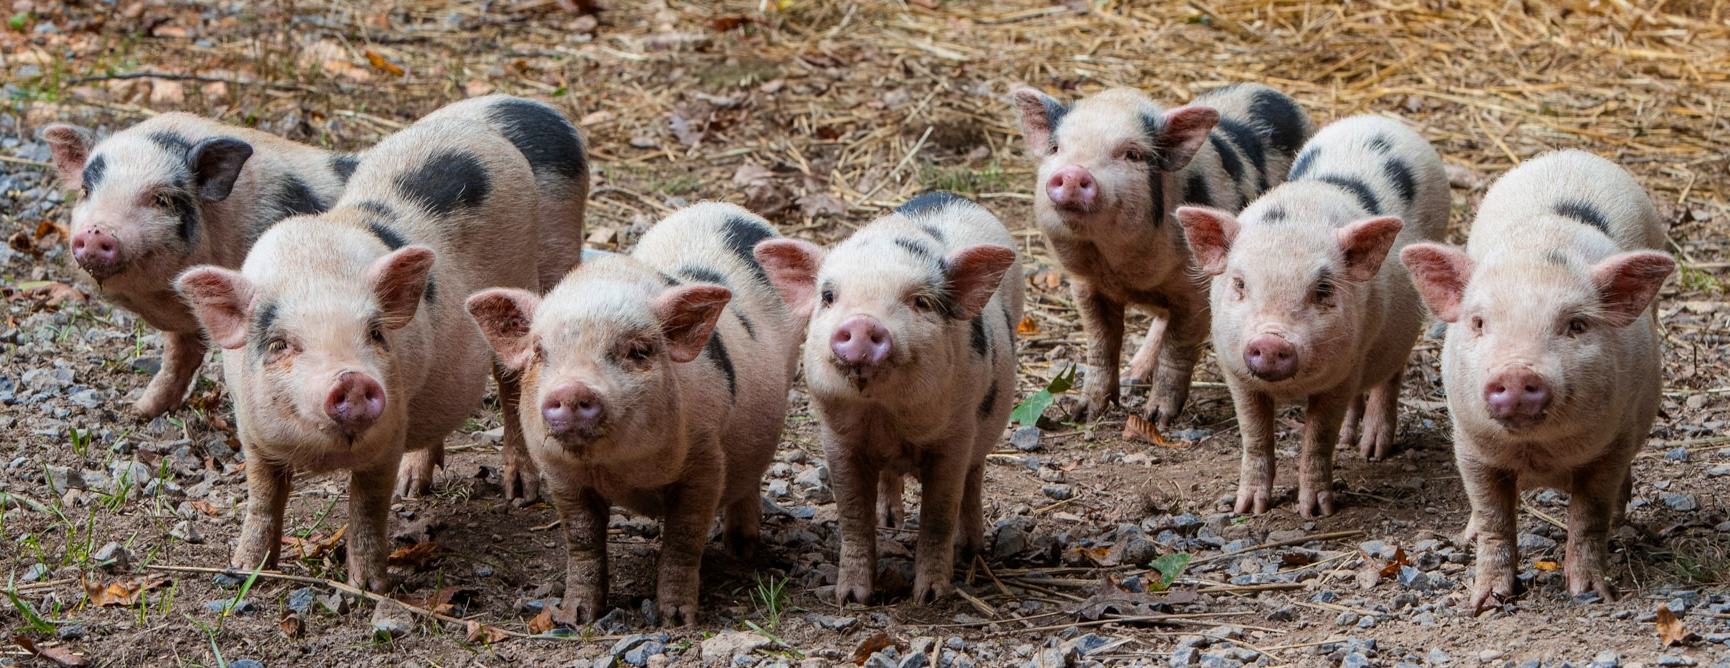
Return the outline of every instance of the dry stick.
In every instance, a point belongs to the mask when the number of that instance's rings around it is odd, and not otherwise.
[[[74,78],[66,81],[62,85],[71,86],[86,83],[116,80],[145,79],[149,78],[206,83],[221,83],[237,86],[264,86],[278,89],[311,92],[312,88],[295,84],[283,84],[259,81],[244,81],[214,77],[152,72],[135,72]]]
[[[1247,548],[1239,551],[1192,560],[1190,566],[1196,565],[1247,554],[1255,551],[1293,545],[1299,545],[1315,541],[1322,541],[1359,536],[1366,532],[1359,530],[1347,530],[1306,536],[1287,540],[1272,542]]]
[[[39,167],[51,167],[54,165],[50,162],[39,161],[3,155],[0,155],[0,162],[11,163]]]
[[[928,126],[918,141],[896,165],[893,169],[884,176],[882,180],[855,202],[854,206],[863,206],[880,190],[890,182],[916,155],[933,132],[935,126]]]
[[[1556,527],[1564,530],[1567,528],[1564,523],[1526,503],[1522,501],[1521,506],[1524,510],[1536,517]]]
[[[344,583],[322,578],[291,575],[274,571],[259,571],[255,573],[247,573],[233,569],[149,564],[144,566],[147,570],[216,574],[237,574],[254,575],[261,578],[328,586],[341,592],[379,602],[389,602],[400,606],[412,613],[443,621],[467,625],[472,621],[443,614],[408,604],[396,599],[363,590]],[[495,629],[511,638],[569,640],[585,641],[594,640],[618,640],[627,636],[562,636],[527,634],[500,627],[487,625],[491,629]]]

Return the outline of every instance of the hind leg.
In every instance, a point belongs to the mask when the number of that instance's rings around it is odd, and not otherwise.
[[[430,490],[436,469],[444,466],[443,442],[435,442],[421,449],[405,452],[399,466],[396,478],[395,495],[402,498],[414,498],[425,494]]]
[[[885,470],[880,473],[877,503],[878,526],[889,528],[899,528],[903,524],[905,517],[905,509],[903,499],[905,479],[902,474]]]
[[[503,458],[504,462],[503,483],[506,500],[520,505],[532,502],[539,498],[540,476],[537,466],[529,455],[520,421],[519,405],[521,400],[520,379],[495,362],[494,373],[499,389],[500,405],[500,418],[504,428]]]
[[[1398,409],[1398,400],[1403,378],[1403,365],[1401,370],[1393,374],[1391,378],[1371,388],[1363,413],[1359,443],[1360,452],[1366,459],[1377,460],[1386,459],[1391,453],[1396,433]]]
[[[982,499],[983,462],[976,462],[968,469],[964,485],[955,537],[956,554],[960,560],[969,560],[984,549],[984,521]]]
[[[723,539],[724,545],[729,554],[735,557],[744,559],[753,556],[761,539],[762,503],[759,496],[753,494],[728,504],[723,510]]]

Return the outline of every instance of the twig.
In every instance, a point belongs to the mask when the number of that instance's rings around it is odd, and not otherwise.
[[[127,73],[100,75],[76,78],[65,81],[63,85],[71,86],[86,83],[116,80],[145,79],[149,78],[207,83],[221,83],[238,86],[263,86],[287,90],[310,92],[315,89],[297,84],[286,84],[258,81],[244,81],[205,76],[152,72]]]
[[[20,158],[10,156],[0,155],[0,162],[11,163],[39,167],[53,167],[53,163],[49,162],[39,161]]]
[[[924,132],[914,145],[898,163],[878,183],[855,202],[855,206],[862,205],[871,199],[874,195],[891,181],[915,156],[934,131],[935,126],[927,126]]]
[[[1522,509],[1536,517],[1556,527],[1564,530],[1567,528],[1564,523],[1549,515],[1522,501]]]
[[[1201,564],[1251,553],[1260,550],[1295,545],[1299,545],[1316,541],[1325,541],[1358,536],[1366,534],[1361,530],[1349,530],[1319,534],[1315,534],[1297,538],[1258,545],[1235,552],[1227,553],[1194,560],[1190,563],[1191,567]]]

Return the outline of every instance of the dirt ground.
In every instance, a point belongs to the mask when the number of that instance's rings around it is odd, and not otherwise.
[[[8,578],[0,665],[580,665],[852,665],[890,666],[1315,665],[1730,665],[1730,437],[1725,437],[1730,207],[1730,27],[1722,1],[1513,3],[1486,0],[1133,2],[943,1],[610,2],[596,15],[563,0],[492,2],[13,2],[0,38],[0,231],[12,242],[0,254],[5,320],[0,338],[0,571]],[[1421,340],[1407,377],[1398,454],[1382,463],[1341,452],[1335,475],[1342,511],[1311,523],[1292,512],[1298,412],[1282,417],[1278,509],[1259,517],[1229,515],[1239,456],[1234,414],[1210,356],[1170,448],[1123,440],[1125,411],[1047,431],[1034,452],[1004,444],[987,469],[988,554],[957,572],[965,593],[925,607],[905,603],[913,533],[885,531],[884,604],[839,608],[831,601],[839,534],[809,406],[797,400],[765,491],[767,556],[738,564],[712,545],[705,559],[702,626],[658,630],[644,617],[657,547],[653,521],[613,517],[614,613],[600,626],[529,637],[542,602],[562,590],[564,547],[547,504],[513,509],[501,497],[494,400],[446,444],[453,453],[430,497],[401,502],[392,519],[406,578],[396,596],[485,627],[429,620],[397,640],[369,636],[366,604],[351,611],[322,579],[343,577],[344,478],[297,479],[286,526],[303,559],[284,560],[283,574],[239,586],[178,568],[226,565],[246,496],[231,411],[213,354],[187,408],[145,423],[126,412],[159,360],[156,333],[101,299],[56,301],[85,286],[63,241],[68,211],[36,132],[57,120],[113,131],[160,111],[184,109],[338,150],[360,149],[445,102],[495,91],[549,100],[578,120],[593,149],[596,180],[588,222],[594,247],[618,250],[669,210],[705,198],[741,203],[770,217],[787,235],[829,243],[923,189],[958,189],[996,211],[1023,243],[1032,331],[1020,340],[1024,395],[1082,356],[1082,337],[1065,279],[1031,225],[1031,171],[1005,95],[1028,83],[1065,98],[1132,85],[1173,106],[1212,86],[1247,79],[1289,91],[1320,123],[1356,113],[1398,113],[1433,141],[1451,167],[1457,242],[1485,185],[1517,161],[1560,146],[1594,150],[1633,171],[1664,213],[1681,270],[1660,296],[1666,346],[1664,410],[1634,468],[1634,501],[1611,546],[1617,603],[1572,602],[1559,573],[1566,495],[1529,492],[1521,517],[1521,598],[1481,617],[1461,610],[1471,582],[1469,547],[1453,542],[1469,514],[1451,451],[1434,335]],[[1167,595],[1131,593],[1161,578],[1148,562],[1170,554],[1193,558]],[[1047,414],[1061,421],[1070,394]],[[872,654],[880,631],[893,647]]]

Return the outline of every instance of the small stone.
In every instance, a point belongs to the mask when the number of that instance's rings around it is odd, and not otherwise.
[[[130,561],[130,552],[116,542],[108,542],[89,556],[102,569],[110,573],[122,572],[129,569]]]
[[[1670,655],[1661,655],[1657,660],[1656,665],[1661,666],[1670,666],[1685,667],[1696,666],[1697,662],[1690,658],[1684,656]]]
[[[1038,427],[1029,425],[1018,428],[1011,434],[1010,443],[1020,451],[1025,452],[1036,452],[1043,448],[1041,441],[1041,432]]]
[[[1200,658],[1199,665],[1203,668],[1242,668],[1243,662],[1229,656],[1213,653],[1203,653]]]
[[[191,544],[200,544],[204,542],[204,538],[201,532],[193,522],[189,520],[177,523],[169,532],[171,536],[184,542]]]
[[[1557,545],[1556,541],[1540,535],[1529,533],[1522,533],[1518,535],[1517,544],[1518,549],[1521,553],[1532,552],[1546,552],[1554,550]]]
[[[46,466],[47,476],[47,483],[51,493],[55,496],[60,496],[72,489],[88,489],[88,484],[80,472],[67,467],[57,466]]]
[[[1452,657],[1444,651],[1440,649],[1431,649],[1428,653],[1426,660],[1431,666],[1442,666],[1452,663]]]
[[[1073,497],[1073,486],[1066,484],[1053,484],[1043,486],[1042,491],[1046,496],[1054,500],[1061,501],[1067,500]]]
[[[57,638],[64,641],[73,641],[82,639],[86,634],[86,627],[80,623],[75,623],[58,627],[55,633]]]
[[[1368,657],[1361,653],[1353,652],[1345,655],[1339,664],[1340,668],[1368,668],[1372,665]]]
[[[1426,573],[1412,566],[1401,566],[1398,575],[1399,583],[1408,589],[1423,591],[1429,590],[1432,584]]]
[[[1348,612],[1342,612],[1336,617],[1335,624],[1338,626],[1350,626],[1357,623],[1361,617],[1357,613],[1346,611]]]
[[[1699,507],[1697,501],[1690,495],[1671,492],[1660,495],[1661,501],[1667,506],[1673,510],[1684,512],[1694,511]]]
[[[1686,447],[1678,447],[1670,450],[1666,451],[1664,456],[1666,460],[1684,462],[1688,460],[1690,450]]]
[[[806,616],[807,620],[826,629],[840,631],[846,631],[858,625],[859,621],[857,617],[837,617],[813,613]]]
[[[665,643],[658,639],[652,639],[624,653],[623,659],[625,663],[634,666],[647,666],[653,657],[664,654],[666,649]]]
[[[412,614],[407,609],[393,602],[380,602],[370,622],[370,626],[375,636],[394,638],[400,638],[412,632],[415,626],[415,620]]]
[[[250,615],[254,610],[254,606],[248,599],[241,599],[237,601],[233,599],[219,599],[208,602],[202,606],[202,610],[219,614],[238,615]]]
[[[265,668],[264,664],[258,661],[249,659],[243,659],[226,664],[231,668]]]
[[[1267,619],[1274,622],[1288,622],[1297,621],[1299,614],[1295,607],[1287,606],[1270,613]]]
[[[1706,470],[1705,475],[1709,478],[1730,477],[1730,464],[1718,464]]]
[[[1481,662],[1492,662],[1505,656],[1505,653],[1499,650],[1487,649],[1479,652],[1478,657]]]
[[[719,661],[731,662],[734,657],[748,655],[771,644],[770,640],[759,634],[739,631],[728,631],[702,641],[700,648],[700,657],[704,663]]]
[[[1376,626],[1378,622],[1375,616],[1366,615],[1359,620],[1356,627],[1365,629],[1372,628]]]
[[[68,401],[84,408],[92,410],[100,407],[105,397],[100,391],[92,389],[85,389],[85,390],[77,392],[67,397]]]
[[[20,577],[20,581],[26,583],[34,582],[47,578],[51,571],[48,566],[41,563],[30,565]]]
[[[1530,659],[1518,664],[1517,668],[1542,668],[1542,661],[1539,659]]]
[[[1173,652],[1169,658],[1168,665],[1174,668],[1185,668],[1198,665],[1200,657],[1200,651],[1194,647],[1181,647]]]
[[[1311,597],[1311,602],[1322,603],[1332,603],[1336,602],[1340,599],[1337,594],[1330,590],[1323,590],[1318,592]]]
[[[1604,651],[1598,653],[1594,658],[1591,664],[1592,668],[1619,668],[1621,655],[1613,651]]]
[[[290,593],[287,599],[287,605],[291,611],[304,615],[308,613],[316,599],[317,591],[310,587],[303,587]]]
[[[636,136],[629,139],[629,145],[634,148],[643,149],[651,149],[656,147],[657,143],[652,137],[642,136]]]
[[[1028,549],[1029,543],[1029,535],[1025,527],[1028,522],[1025,518],[1016,517],[999,521],[997,530],[991,549],[993,559],[997,561],[1004,561],[1020,555]]]

